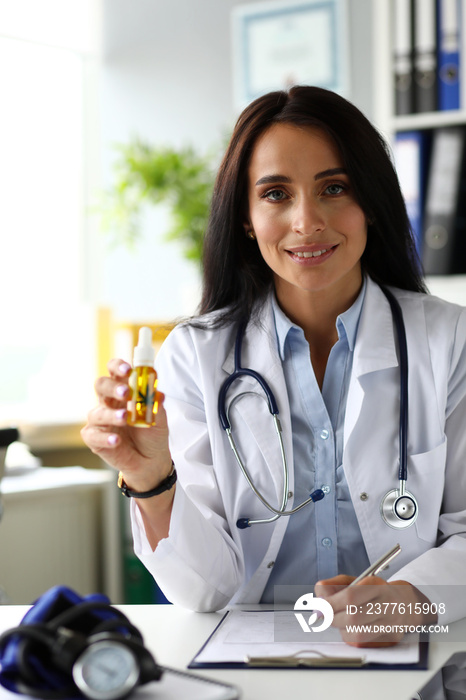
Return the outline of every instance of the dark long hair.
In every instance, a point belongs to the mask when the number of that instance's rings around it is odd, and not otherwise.
[[[272,284],[272,272],[263,259],[256,242],[246,236],[244,226],[248,213],[247,181],[250,158],[258,137],[273,124],[280,123],[319,127],[329,134],[339,149],[356,198],[369,222],[367,244],[361,260],[363,270],[377,283],[422,292],[426,290],[420,271],[411,229],[396,173],[385,141],[369,121],[354,105],[333,92],[318,87],[296,86],[289,90],[269,93],[252,102],[239,117],[218,173],[213,194],[210,218],[204,245],[203,270],[203,290],[200,308],[201,314],[224,309],[216,321],[220,324],[249,317],[255,303],[265,297]]]

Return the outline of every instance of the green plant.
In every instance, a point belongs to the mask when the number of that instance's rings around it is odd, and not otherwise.
[[[103,194],[100,210],[102,227],[111,235],[114,243],[134,247],[141,236],[140,215],[146,203],[154,204],[167,203],[171,211],[171,224],[165,239],[181,241],[185,255],[190,260],[201,261],[204,234],[206,229],[214,180],[213,157],[199,155],[193,148],[187,147],[177,150],[170,148],[154,147],[137,140],[126,145],[119,147],[120,157],[115,166],[115,181],[112,189]]]

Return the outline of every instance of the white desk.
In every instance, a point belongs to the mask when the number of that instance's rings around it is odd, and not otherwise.
[[[429,671],[329,670],[240,670],[196,671],[196,673],[236,685],[242,690],[242,700],[311,700],[316,697],[332,700],[409,700],[413,692],[423,685],[453,652],[466,648],[466,619],[455,625],[464,629],[464,643],[431,643],[429,653]],[[220,620],[220,614],[194,613],[168,605],[140,606],[118,606],[143,633],[146,645],[160,664],[184,669]],[[0,610],[0,631],[16,625],[27,610],[27,606],[2,606]],[[0,691],[0,700],[18,700],[19,696]],[[154,684],[152,698],[157,699],[156,684]],[[138,692],[133,697],[137,700]]]

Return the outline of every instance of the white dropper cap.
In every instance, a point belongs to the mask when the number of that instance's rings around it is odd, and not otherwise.
[[[152,330],[148,327],[142,327],[139,329],[138,344],[134,349],[133,362],[133,367],[142,366],[153,366],[154,362],[155,352],[152,343]]]

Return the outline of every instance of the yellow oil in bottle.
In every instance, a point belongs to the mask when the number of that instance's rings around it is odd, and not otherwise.
[[[149,427],[155,425],[158,408],[157,375],[153,365],[155,353],[152,344],[152,333],[150,328],[142,327],[139,331],[138,345],[134,349],[134,365],[129,378],[130,395],[127,404],[127,423],[132,426],[139,427]]]
[[[129,377],[130,396],[128,403],[127,421],[129,425],[140,427],[149,427],[155,425],[158,408],[157,393],[157,375],[154,369],[148,366],[140,366],[133,369]]]

